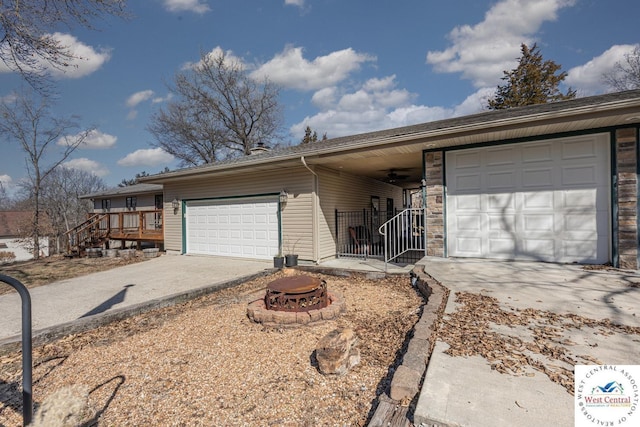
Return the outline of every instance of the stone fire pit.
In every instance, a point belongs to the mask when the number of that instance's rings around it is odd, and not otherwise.
[[[270,326],[288,325],[292,326],[309,324],[335,318],[346,309],[343,297],[337,293],[329,291],[325,281],[306,275],[299,275],[280,278],[269,283],[264,297],[249,303],[247,310],[248,317],[255,322]]]

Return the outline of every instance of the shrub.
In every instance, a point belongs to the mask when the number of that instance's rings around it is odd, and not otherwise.
[[[15,260],[16,256],[14,252],[6,251],[0,251],[0,263],[9,262],[11,262]]]

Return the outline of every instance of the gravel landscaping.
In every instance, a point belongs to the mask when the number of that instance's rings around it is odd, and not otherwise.
[[[347,310],[335,319],[305,326],[272,328],[253,322],[247,317],[247,304],[263,295],[267,283],[288,272],[285,271],[179,305],[146,313],[84,333],[71,336],[34,349],[34,401],[38,404],[53,393],[73,386],[72,393],[87,401],[81,425],[130,426],[150,425],[299,426],[366,425],[376,398],[386,390],[424,302],[406,276],[372,280],[363,276],[339,277],[309,273],[327,281],[328,287],[344,296]],[[318,370],[314,351],[319,340],[332,330],[342,327],[352,328],[359,339],[361,362],[344,376],[324,376]],[[19,353],[0,358],[0,425],[11,426],[21,425],[21,371]]]

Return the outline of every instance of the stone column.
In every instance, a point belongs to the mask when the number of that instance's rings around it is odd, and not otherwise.
[[[426,218],[427,240],[427,256],[444,257],[444,201],[443,152],[439,152],[429,152],[425,154],[426,182]]]
[[[619,268],[628,269],[638,269],[638,224],[637,220],[638,210],[637,150],[637,132],[635,128],[618,129],[615,133],[617,164],[617,200],[618,214],[617,218],[618,226],[618,242]]]

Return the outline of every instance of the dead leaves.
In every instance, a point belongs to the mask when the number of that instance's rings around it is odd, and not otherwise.
[[[601,364],[603,362],[587,355],[574,355],[569,348],[576,343],[564,338],[564,332],[573,329],[580,329],[584,327],[594,328],[598,334],[607,335],[616,333],[635,334],[640,335],[640,328],[613,324],[609,319],[595,320],[572,314],[559,314],[530,308],[522,310],[513,309],[505,310],[499,304],[497,299],[486,295],[464,292],[456,293],[456,302],[459,306],[455,312],[443,318],[438,333],[439,338],[448,344],[450,348],[445,352],[452,356],[481,356],[489,362],[492,369],[504,374],[532,376],[532,370],[543,373],[552,381],[561,385],[573,396],[573,365],[586,363]],[[519,334],[508,332],[515,328],[519,328]]]

